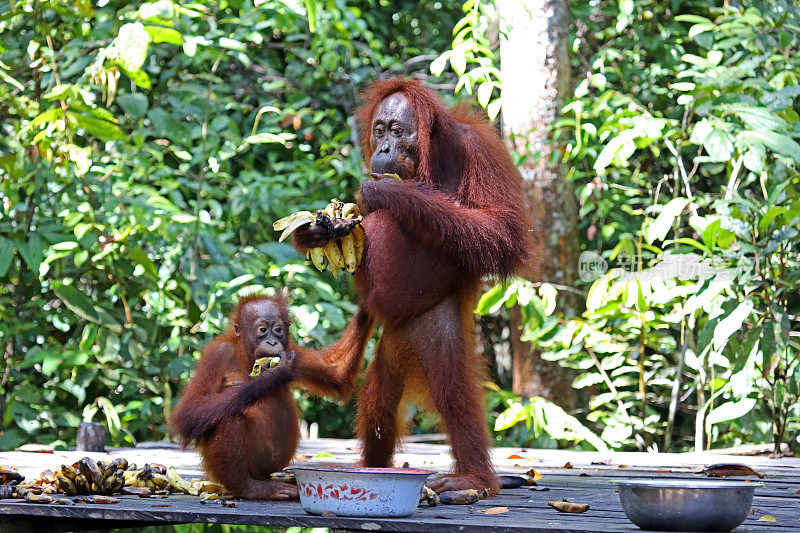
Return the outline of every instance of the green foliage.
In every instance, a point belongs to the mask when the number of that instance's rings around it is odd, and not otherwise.
[[[462,6],[465,16],[457,22],[453,29],[453,39],[451,47],[436,58],[430,65],[430,70],[433,75],[440,77],[448,63],[458,77],[458,81],[454,91],[457,93],[464,89],[471,96],[475,92],[478,103],[486,109],[490,118],[495,120],[501,109],[500,91],[502,87],[500,70],[496,67],[496,58],[488,34],[490,30],[489,26],[495,10],[494,3],[477,0],[466,0]]]
[[[6,449],[27,440],[68,446],[81,419],[104,419],[116,444],[164,437],[164,422],[204,343],[220,331],[238,294],[291,288],[296,338],[308,345],[323,345],[336,339],[354,310],[349,279],[316,272],[287,244],[278,244],[270,222],[299,209],[318,209],[333,197],[351,198],[363,173],[352,117],[359,87],[375,75],[411,74],[426,66],[416,59],[447,43],[459,6],[397,2],[307,2],[302,5],[274,1],[106,3],[50,1],[0,2],[0,343],[3,355],[0,448]],[[320,435],[347,435],[352,410],[323,401],[303,400],[307,421],[325,420]]]
[[[727,5],[689,0],[668,3],[632,0],[618,3],[573,2],[573,72],[577,85],[557,129],[565,136],[563,161],[579,194],[583,249],[598,253],[612,268],[588,287],[585,312],[580,317],[558,317],[527,312],[524,335],[544,350],[544,357],[580,371],[573,386],[590,391],[592,400],[578,418],[596,429],[609,446],[620,449],[703,448],[773,440],[776,447],[800,429],[796,424],[800,404],[800,344],[797,340],[800,280],[798,225],[800,221],[800,99],[800,11],[790,2]],[[533,289],[523,282],[507,298]]]

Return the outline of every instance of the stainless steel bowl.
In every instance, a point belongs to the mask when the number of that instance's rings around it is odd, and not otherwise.
[[[729,531],[741,524],[745,519],[751,507],[755,488],[761,484],[738,481],[708,480],[675,480],[635,479],[617,482],[622,506],[627,518],[642,529],[661,531]]]

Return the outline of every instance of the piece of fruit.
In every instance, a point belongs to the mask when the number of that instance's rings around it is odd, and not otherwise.
[[[74,467],[70,465],[61,465],[60,470],[61,474],[68,478],[72,480],[77,476],[78,470]]]
[[[433,507],[437,505],[440,501],[439,495],[437,494],[431,489],[426,485],[424,485],[421,490],[420,499],[420,503],[427,502],[429,506]]]
[[[345,267],[345,262],[341,252],[338,245],[333,240],[323,246],[323,250],[327,259],[330,263],[332,267],[336,267],[336,269],[341,269]]]
[[[263,366],[267,366],[269,368],[274,368],[280,361],[280,357],[274,356],[270,356],[257,359],[254,363],[251,373],[249,375],[253,377],[259,376],[262,370]]]
[[[358,207],[355,203],[345,203],[342,208],[342,217],[346,219],[352,219],[350,220],[357,219],[360,215],[360,211]]]
[[[84,475],[89,482],[91,487],[95,491],[102,485],[104,476],[102,471],[94,460],[89,457],[85,457],[78,461],[78,469],[80,473]]]
[[[325,266],[325,257],[324,250],[320,247],[309,250],[309,256],[311,261],[318,270],[323,271]]]
[[[342,255],[344,259],[344,264],[349,273],[354,273],[358,264],[355,246],[355,238],[352,232],[341,239],[342,250]]]
[[[360,266],[363,258],[365,236],[365,232],[362,226],[358,223],[353,229],[351,234],[353,238],[353,241],[355,253],[356,266]]]
[[[170,483],[167,477],[163,474],[157,473],[153,473],[149,481],[151,481],[156,489],[162,490],[170,486]]]
[[[548,505],[560,512],[565,513],[583,513],[589,510],[589,504],[577,503],[570,502],[566,501],[549,501]]]
[[[392,173],[373,173],[369,176],[374,180],[378,180],[386,178],[391,178],[400,181],[402,181],[398,174]]]
[[[179,475],[174,467],[169,467],[167,471],[167,478],[169,481],[171,487],[175,490],[183,493],[188,494],[191,488],[191,484],[185,480]]]
[[[88,495],[91,491],[91,484],[89,480],[80,472],[75,478],[74,482],[75,484],[77,494],[82,495]]]
[[[68,495],[77,495],[77,489],[73,481],[66,477],[58,473],[57,478],[58,487],[60,491]]]
[[[454,505],[465,505],[474,503],[480,500],[480,493],[474,489],[466,489],[468,490],[449,491],[443,492],[439,495],[439,499],[442,504]]]
[[[273,224],[274,229],[278,230],[278,226],[284,228],[279,240],[281,242],[298,228],[306,224],[314,223],[317,217],[312,213],[308,211],[300,211],[280,220]],[[284,227],[284,222],[289,219],[285,226]]]

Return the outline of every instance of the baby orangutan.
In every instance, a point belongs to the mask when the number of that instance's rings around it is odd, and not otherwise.
[[[338,347],[354,355],[343,360],[336,355],[337,345],[323,352],[301,349],[291,343],[289,336],[290,323],[285,294],[274,297],[258,295],[246,297],[239,301],[231,317],[231,326],[205,347],[195,373],[184,390],[182,398],[170,417],[170,427],[185,443],[194,442],[201,455],[204,469],[236,497],[248,499],[288,500],[299,497],[296,486],[270,479],[270,474],[287,466],[293,457],[299,438],[298,411],[289,386],[294,381],[316,393],[348,397],[363,356],[364,344]],[[259,376],[249,377],[256,359],[279,355],[280,361],[274,368],[263,367]],[[365,318],[361,323],[355,322],[351,327],[372,329],[373,323]]]
[[[296,377],[296,353],[288,350],[289,342],[289,318],[285,303],[280,299],[257,297],[240,300],[233,314],[231,327],[211,342],[204,350],[194,376],[184,390],[182,399],[172,414],[169,425],[186,442],[194,441],[202,457],[204,469],[238,498],[286,500],[299,497],[295,486],[270,480],[270,474],[287,466],[292,458],[299,439],[298,413],[289,385]],[[273,368],[263,368],[259,377],[249,378],[255,359],[268,356],[280,356],[280,362]]]

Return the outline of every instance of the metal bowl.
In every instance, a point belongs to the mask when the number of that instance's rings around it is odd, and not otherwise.
[[[418,506],[420,498],[420,491],[426,480],[433,471],[409,469],[388,468],[326,467],[289,467],[285,469],[293,472],[297,481],[301,504],[306,512],[317,515],[330,511],[338,516],[376,517],[400,517],[409,516],[414,513]]]
[[[635,479],[617,482],[622,506],[627,518],[644,530],[671,531],[729,531],[741,524],[745,519],[751,507],[755,488],[761,484],[738,481],[696,480],[675,480]]]

